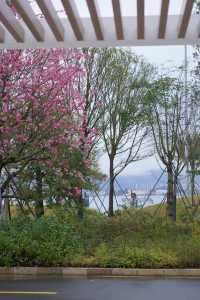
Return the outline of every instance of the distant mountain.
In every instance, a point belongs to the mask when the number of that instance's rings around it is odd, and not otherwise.
[[[146,190],[150,189],[156,182],[161,175],[163,171],[159,171],[155,170],[150,173],[146,175],[141,175],[135,176],[137,175],[131,175],[119,176],[117,180],[122,189],[131,189]],[[161,188],[166,185],[166,176],[164,173],[157,186],[157,187]]]
[[[145,175],[141,175],[135,176],[136,175],[123,176],[119,176],[117,180],[122,190],[128,189],[145,190],[150,190],[155,184],[158,180],[162,173],[162,170],[154,170],[149,173],[149,174]],[[156,189],[166,189],[167,185],[167,173],[163,174],[161,178],[156,186]],[[179,176],[179,181],[184,189],[186,190],[187,185],[186,176],[184,173],[183,174]],[[196,189],[200,191],[200,176],[196,176],[196,181],[195,179],[196,185]],[[118,190],[120,189],[118,185],[116,185],[117,189]]]
[[[150,190],[154,185],[162,173],[162,170],[154,170],[145,175],[122,175],[118,176],[116,181],[115,184],[116,191],[126,191],[131,189],[134,190]],[[158,184],[157,187],[161,189],[166,187],[166,174],[163,174],[163,175]],[[101,190],[108,191],[108,179],[106,185],[105,182],[101,185]]]
[[[118,193],[119,194],[125,192],[126,192],[131,189],[134,190],[143,190],[147,191],[151,190],[154,185],[155,185],[162,173],[162,170],[152,170],[152,171],[145,175],[121,175],[117,177],[117,180],[115,184],[115,189]],[[166,189],[167,187],[167,175],[165,172],[157,184],[155,189]],[[187,183],[185,174],[183,173],[179,178],[179,182],[181,182],[182,187],[186,190]],[[108,192],[108,181],[107,179],[107,183],[102,183],[100,190],[106,192],[104,191]],[[200,176],[196,176],[196,189],[200,191]]]

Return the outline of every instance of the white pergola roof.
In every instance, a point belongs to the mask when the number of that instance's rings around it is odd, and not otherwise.
[[[192,44],[197,43],[200,37],[200,16],[193,13],[195,0],[105,0],[0,0],[0,48],[23,48],[46,47],[80,47],[95,46],[99,47],[108,46],[132,46]],[[16,17],[8,4],[14,5],[18,17]]]

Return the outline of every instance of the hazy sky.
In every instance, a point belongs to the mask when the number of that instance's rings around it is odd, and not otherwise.
[[[153,46],[151,47],[137,47],[131,48],[134,52],[145,57],[147,61],[148,61],[159,66],[165,66],[174,67],[181,66],[184,62],[184,46]],[[155,157],[151,157],[142,161],[132,164],[127,167],[123,173],[123,175],[140,175],[150,173],[151,170],[159,168],[158,164]],[[108,168],[109,168],[107,156],[105,155],[100,158],[99,163],[101,169],[106,175],[108,172]],[[188,46],[187,49],[189,65],[193,64],[192,63],[192,58],[193,48],[190,46]]]
[[[121,7],[122,15],[125,16],[135,16],[136,14],[137,9],[136,0],[121,0],[120,3],[121,3]],[[112,1],[110,0],[96,0],[96,2],[98,6],[98,12],[101,16],[110,17],[108,16],[113,16]],[[145,0],[145,15],[159,15],[161,7],[161,0]],[[75,0],[76,7],[78,12],[81,17],[89,17],[89,13],[86,2],[85,0]],[[183,2],[185,0],[172,0],[171,2],[170,0],[169,10],[169,14],[179,14],[182,8]],[[56,9],[60,11],[63,10],[63,6],[61,2],[61,0],[53,0],[52,2]],[[31,4],[32,2],[35,7],[37,11],[38,10],[39,12],[37,5],[34,0],[30,0]]]

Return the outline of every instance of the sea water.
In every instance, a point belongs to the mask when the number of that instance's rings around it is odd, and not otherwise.
[[[138,207],[144,207],[152,205],[158,204],[165,201],[166,199],[166,190],[160,190],[151,194],[150,193],[150,192],[140,190],[136,191],[134,189],[134,193],[136,193],[137,203],[138,203]],[[106,210],[108,210],[109,202],[109,197],[107,194],[101,193],[97,195],[92,195],[90,196],[89,207],[95,209],[99,210],[102,212]],[[126,207],[130,207],[130,197],[131,196],[123,194],[125,195],[116,195],[114,198],[114,210],[121,209]]]

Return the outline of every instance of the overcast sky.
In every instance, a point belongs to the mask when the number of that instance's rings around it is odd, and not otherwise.
[[[122,0],[120,1],[121,5],[121,11],[123,16],[135,16],[136,14],[137,9],[136,0]],[[98,6],[98,13],[102,16],[108,17],[113,15],[112,2],[111,0],[96,0],[96,2]],[[161,7],[161,0],[145,0],[145,15],[159,15]],[[171,0],[169,6],[169,14],[180,14],[180,12],[183,7],[184,0]],[[82,17],[89,17],[89,13],[86,2],[85,0],[74,0],[79,14]],[[56,9],[60,11],[63,10],[63,6],[61,0],[53,0],[52,2]],[[35,9],[39,11],[36,3],[35,0],[28,0],[34,5]]]
[[[144,56],[146,59],[148,61],[159,67],[163,66],[164,67],[177,67],[183,65],[184,61],[184,46],[159,46],[153,47],[135,47],[130,49],[137,54]],[[137,163],[134,163],[128,166],[123,173],[123,175],[141,175],[149,173],[150,175],[150,171],[159,168],[158,164],[155,157],[150,158],[146,159]],[[99,161],[99,165],[102,171],[106,174],[108,174],[109,166],[107,156],[103,155]],[[188,46],[187,49],[189,65],[192,66],[192,58],[193,48],[190,46]]]

